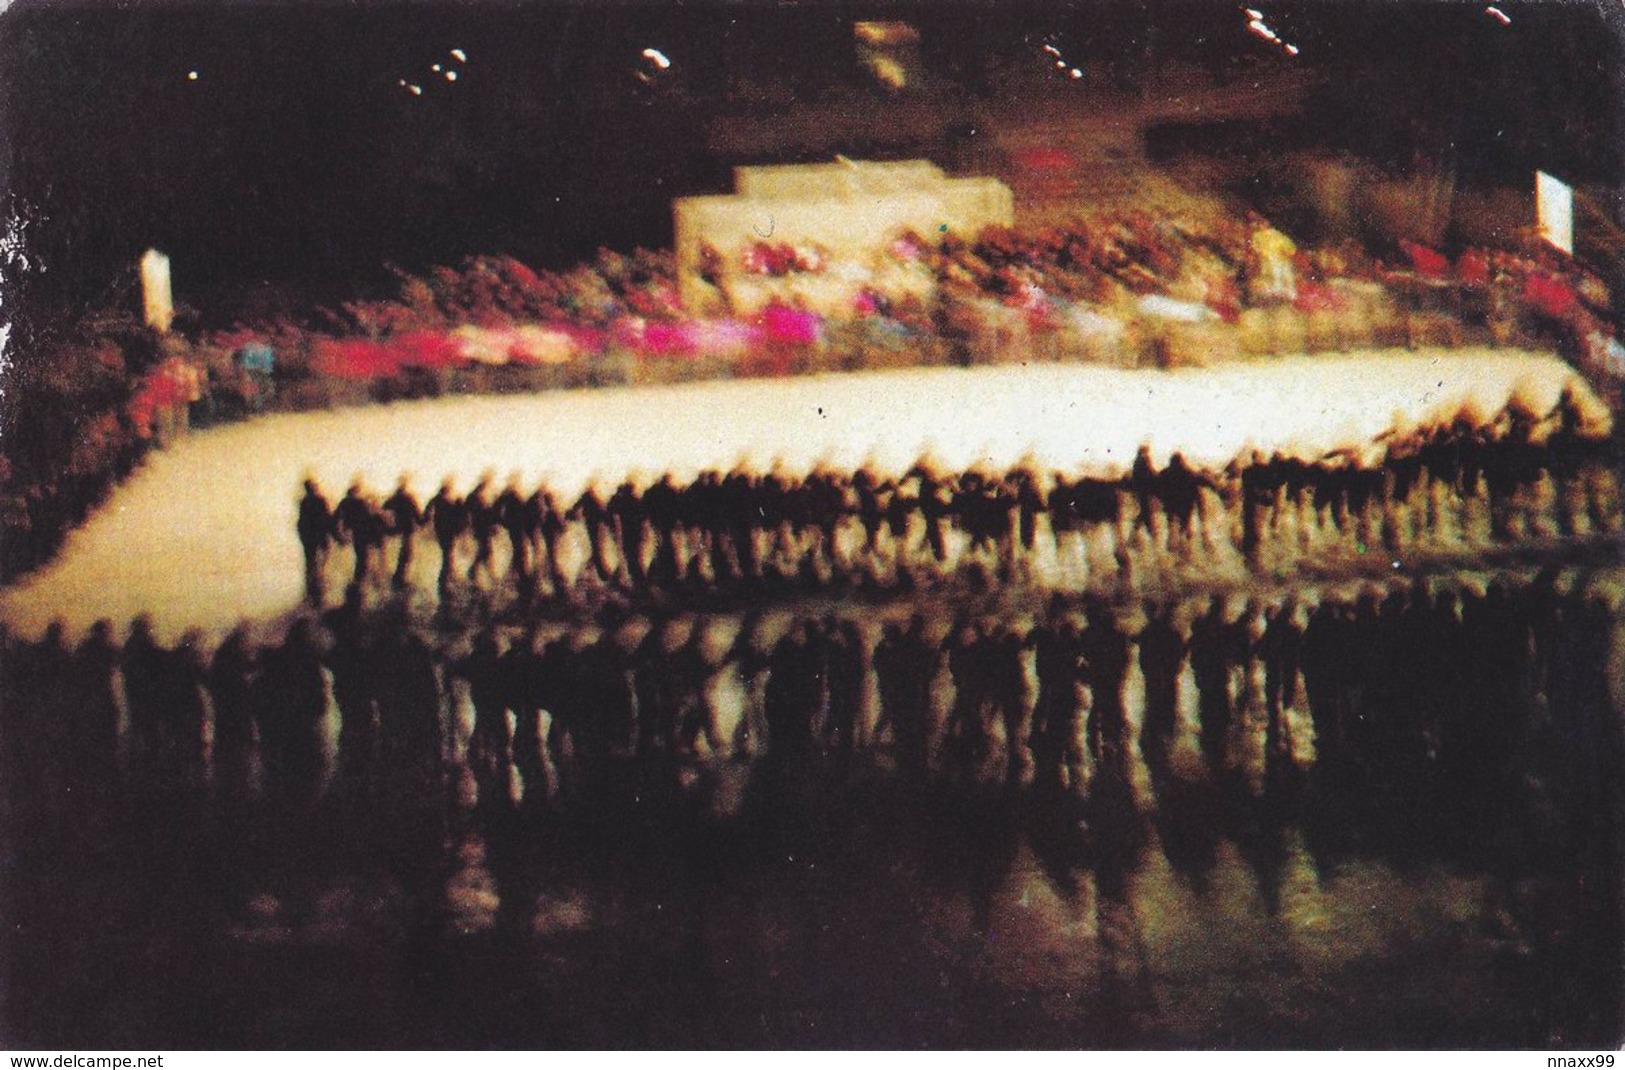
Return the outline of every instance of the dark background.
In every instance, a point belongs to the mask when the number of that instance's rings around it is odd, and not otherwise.
[[[766,121],[796,105],[805,108],[938,108],[945,125],[1019,115],[1029,88],[1008,77],[1048,42],[1119,87],[1171,93],[1159,76],[1175,60],[1205,67],[1244,89],[1261,75],[1300,64],[1322,81],[1308,113],[1281,143],[1329,142],[1402,167],[1418,151],[1454,153],[1462,181],[1525,181],[1532,165],[1617,189],[1618,36],[1598,5],[1502,3],[1513,23],[1503,26],[1476,3],[1265,3],[1269,23],[1302,48],[1294,61],[1245,32],[1244,4],[1123,2],[1034,5],[742,4],[575,6],[563,4],[24,3],[0,15],[0,173],[32,270],[8,272],[30,306],[71,313],[131,281],[133,260],[150,244],[171,253],[181,299],[223,318],[270,299],[332,300],[388,284],[385,262],[416,268],[476,253],[511,253],[541,267],[572,263],[598,248],[668,243],[671,196],[726,188],[729,165],[785,152],[710,148],[707,134],[720,116]],[[923,80],[901,99],[886,95],[859,68],[850,22],[873,16],[907,18],[920,29]],[[817,146],[881,156],[919,152],[920,144],[888,146],[883,135],[869,144]],[[639,56],[651,45],[674,59],[664,73]],[[430,69],[437,62],[460,71],[455,85]]]

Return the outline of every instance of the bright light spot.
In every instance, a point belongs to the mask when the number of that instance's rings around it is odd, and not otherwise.
[[[1078,68],[1070,68],[1069,75],[1073,80],[1080,80],[1083,76],[1083,72]]]
[[[1497,7],[1493,5],[1485,7],[1486,13],[1497,19],[1504,25],[1509,25],[1511,21],[1510,17]]]
[[[1248,23],[1247,29],[1256,35],[1270,41],[1275,42],[1279,40],[1274,31],[1258,19],[1254,19]]]
[[[192,70],[187,73],[187,80],[196,82],[199,78],[199,74],[197,70]]]
[[[643,50],[641,54],[643,57],[653,62],[659,69],[663,70],[667,69],[671,66],[671,62],[667,56],[659,50],[651,47]]]
[[[465,52],[459,48],[453,48],[450,52],[451,56],[460,62],[466,62],[467,57]]]
[[[1247,8],[1243,10],[1252,20],[1262,20],[1263,16],[1262,12],[1256,9],[1251,8]]]
[[[438,63],[432,65],[432,70],[437,73],[440,73],[442,70],[442,65]]]
[[[445,79],[450,82],[455,82],[458,78],[458,73],[455,71],[445,71]]]
[[[1057,60],[1055,65],[1059,69],[1064,69],[1067,65],[1064,60]]]
[[[1060,57],[1061,54],[1055,46],[1047,44],[1042,47],[1044,51],[1056,57]]]
[[[1289,43],[1284,46],[1287,53],[1294,56],[1298,55],[1300,51],[1298,47]]]
[[[415,96],[421,96],[423,91],[421,87],[415,84],[409,84],[405,87]]]

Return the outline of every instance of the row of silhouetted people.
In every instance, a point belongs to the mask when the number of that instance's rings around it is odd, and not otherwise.
[[[773,577],[819,585],[834,577],[874,576],[876,561],[889,561],[894,575],[945,570],[976,561],[1004,576],[1018,564],[1031,564],[1047,542],[1054,562],[1082,561],[1087,570],[1121,571],[1145,548],[1200,559],[1228,548],[1254,562],[1327,550],[1400,552],[1424,542],[1478,545],[1527,537],[1584,535],[1617,530],[1620,514],[1619,479],[1598,444],[1561,434],[1536,442],[1527,421],[1497,440],[1464,427],[1419,440],[1374,469],[1340,460],[1312,463],[1281,455],[1253,455],[1218,472],[1199,470],[1176,451],[1160,466],[1144,448],[1122,478],[1074,477],[1023,466],[1007,471],[946,473],[924,460],[895,477],[865,465],[850,473],[822,467],[798,479],[782,472],[706,471],[683,483],[668,472],[644,487],[627,480],[606,496],[596,485],[566,502],[545,485],[523,486],[517,474],[498,492],[486,478],[461,495],[447,479],[427,502],[419,502],[405,479],[381,502],[356,481],[335,504],[311,481],[299,502],[297,528],[305,554],[307,594],[320,603],[331,547],[345,545],[353,565],[352,581],[363,585],[389,574],[395,587],[409,586],[420,532],[431,533],[438,550],[441,594],[464,582],[489,589],[511,575],[522,591],[563,593],[586,576],[627,589],[716,588]],[[566,542],[577,538],[579,568]]]
[[[121,644],[104,622],[73,648],[55,628],[37,642],[5,642],[5,751],[15,784],[90,793],[126,774],[147,787],[212,788],[220,799],[309,798],[334,777],[388,790],[434,791],[449,763],[465,758],[487,792],[503,790],[511,762],[529,790],[552,792],[575,776],[620,760],[691,755],[792,758],[881,749],[903,770],[1078,787],[1142,759],[1155,777],[1179,765],[1256,776],[1274,760],[1445,768],[1461,775],[1490,775],[1531,733],[1530,709],[1594,749],[1606,722],[1609,607],[1541,584],[1435,591],[1421,581],[1344,599],[1242,603],[1219,597],[1120,610],[1095,599],[1056,602],[1037,617],[929,606],[719,615],[615,613],[610,619],[434,639],[347,606],[292,626],[280,641],[260,643],[238,630],[211,650],[196,632],[165,646],[139,618]]]

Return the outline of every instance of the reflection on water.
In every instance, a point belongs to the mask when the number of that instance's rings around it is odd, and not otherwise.
[[[762,639],[764,680],[710,681],[722,744],[643,713],[667,699],[629,667],[626,738],[554,732],[551,713],[489,716],[475,647],[396,651],[443,695],[435,725],[414,719],[399,671],[365,697],[377,717],[341,719],[358,701],[333,668],[302,698],[300,649],[292,640],[266,653],[257,687],[315,711],[309,746],[284,725],[243,733],[218,653],[207,670],[201,753],[142,738],[140,671],[111,735],[84,730],[86,649],[77,654],[80,690],[42,683],[48,646],[11,650],[7,702],[6,1039],[27,1046],[172,1047],[318,1045],[1596,1046],[1621,1038],[1620,727],[1611,685],[1622,649],[1616,575],[1592,572],[1479,586],[1468,577],[1347,597],[1301,592],[1288,602],[1061,607],[1016,618],[987,613],[936,620],[917,727],[879,641],[906,635],[914,608],[871,610],[853,722],[842,726],[829,661],[811,706],[774,691],[808,666],[795,627]],[[629,641],[666,673],[689,639]],[[1021,670],[1008,697],[990,685],[1001,648]],[[554,665],[579,666],[597,645],[571,636]],[[46,738],[67,738],[75,769],[41,759]],[[439,762],[411,745],[413,727],[438,737]],[[1056,676],[1072,641],[1083,653],[1076,677]],[[737,728],[765,720],[765,741]]]

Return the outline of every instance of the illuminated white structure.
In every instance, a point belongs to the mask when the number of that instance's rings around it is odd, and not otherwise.
[[[892,249],[896,239],[910,233],[932,242],[950,233],[971,239],[986,226],[1013,224],[1013,198],[1008,186],[992,178],[950,178],[929,161],[863,162],[841,158],[831,164],[736,167],[734,194],[679,198],[673,202],[675,248],[682,300],[691,313],[712,313],[727,308],[740,315],[753,314],[775,300],[801,305],[835,319],[849,315],[858,292],[866,288],[891,296],[931,297],[935,284],[926,271],[914,269]],[[801,254],[799,267],[783,271],[764,271],[751,267],[752,252],[762,247],[787,248]]]
[[[148,249],[140,261],[140,271],[143,293],[144,323],[161,333],[168,333],[174,317],[169,258],[155,249]]]
[[[1543,171],[1536,171],[1536,209],[1540,238],[1569,255],[1573,255],[1573,191],[1571,187],[1559,179]]]

